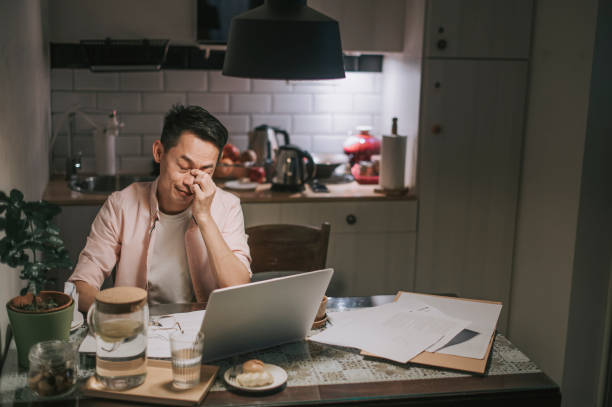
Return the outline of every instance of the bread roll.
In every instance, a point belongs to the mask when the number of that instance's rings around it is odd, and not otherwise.
[[[243,363],[242,367],[242,371],[246,373],[264,372],[264,363],[260,360],[255,359],[251,359]]]
[[[261,387],[273,383],[273,378],[270,373],[266,372],[264,368],[265,364],[261,360],[253,359],[243,363],[242,368],[242,373],[237,376],[236,379],[240,385],[247,387]]]
[[[239,374],[236,379],[240,385],[247,387],[259,387],[267,385],[273,383],[273,378],[266,370],[261,372],[252,372]]]

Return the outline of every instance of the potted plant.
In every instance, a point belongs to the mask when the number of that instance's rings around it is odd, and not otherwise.
[[[19,365],[26,367],[28,363],[28,354],[31,346],[41,341],[53,339],[68,339],[75,304],[70,296],[62,292],[44,290],[49,281],[48,272],[53,269],[71,268],[72,264],[59,233],[59,228],[51,221],[61,210],[59,206],[45,201],[36,201],[26,202],[22,193],[14,188],[8,196],[0,190],[0,233],[4,232],[4,236],[0,240],[0,262],[20,270],[19,278],[28,282],[19,295],[5,304],[17,346]]]

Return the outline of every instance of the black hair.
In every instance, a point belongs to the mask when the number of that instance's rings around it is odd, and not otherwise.
[[[193,133],[200,139],[211,142],[221,151],[227,142],[228,138],[228,132],[224,125],[216,118],[200,106],[186,106],[179,104],[175,104],[166,114],[164,120],[164,124],[161,137],[161,142],[166,152],[176,145],[183,132],[187,131]]]

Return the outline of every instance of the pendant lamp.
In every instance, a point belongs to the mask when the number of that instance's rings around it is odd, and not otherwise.
[[[307,80],[345,78],[342,50],[338,22],[314,10],[306,5],[306,0],[266,0],[263,5],[234,17],[231,22],[229,38],[223,68],[223,75],[250,78],[294,80]]]

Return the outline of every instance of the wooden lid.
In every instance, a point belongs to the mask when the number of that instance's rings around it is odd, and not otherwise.
[[[98,309],[103,312],[110,313],[122,313],[131,312],[141,307],[146,303],[147,293],[144,289],[136,287],[115,287],[99,291],[95,298]]]

